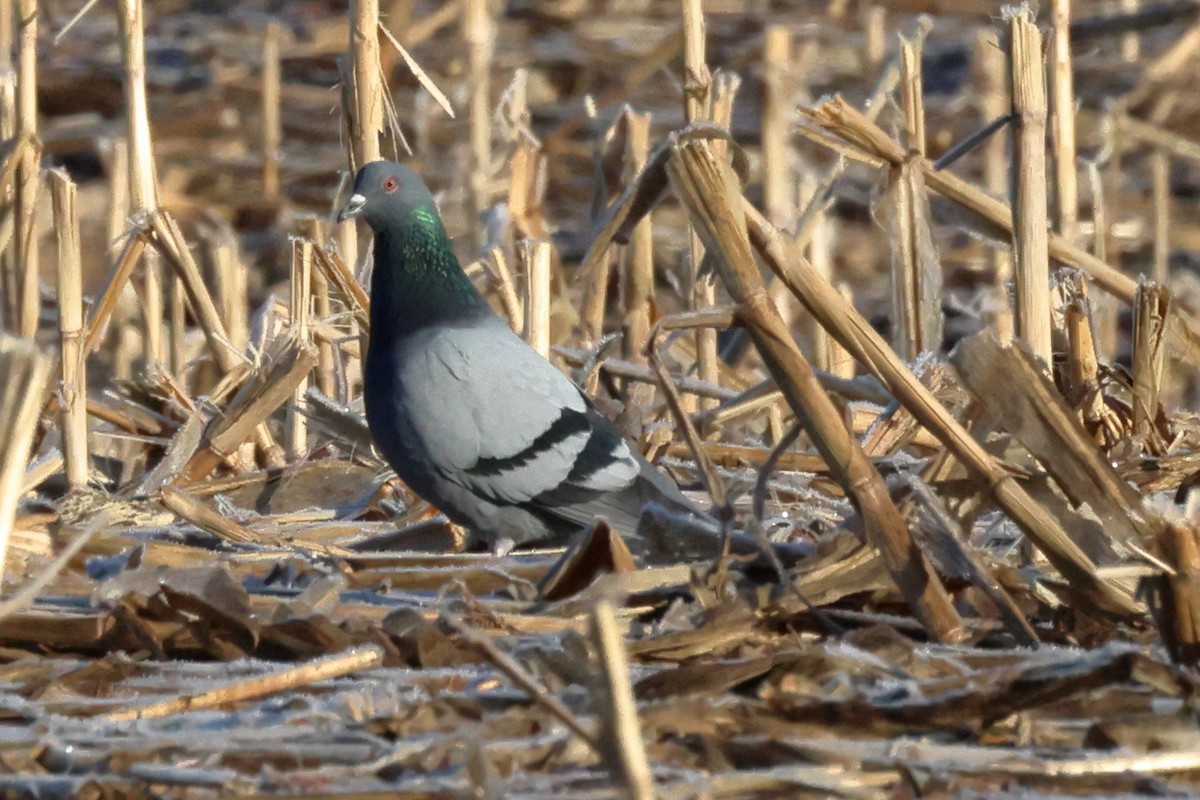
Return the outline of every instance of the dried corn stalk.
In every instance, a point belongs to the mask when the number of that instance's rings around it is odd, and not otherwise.
[[[51,360],[39,350],[33,341],[0,333],[0,375],[6,376],[0,391],[0,577],[3,576],[4,561],[29,457],[29,451],[36,428],[45,386],[51,370]]]

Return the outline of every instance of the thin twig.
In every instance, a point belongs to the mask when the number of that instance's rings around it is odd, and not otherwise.
[[[160,718],[188,712],[214,708],[246,700],[256,699],[381,666],[384,659],[383,649],[372,644],[260,676],[230,682],[208,691],[177,696],[136,707],[97,716],[99,722],[113,723]]]
[[[606,709],[607,725],[611,746],[610,759],[616,762],[610,766],[624,786],[630,800],[652,800],[655,796],[651,774],[628,671],[627,656],[611,603],[603,599],[595,605],[591,619],[591,634],[597,648],[602,675],[605,681],[609,703]]]
[[[502,673],[528,694],[531,698],[558,719],[594,752],[601,753],[603,749],[595,733],[560,700],[546,689],[534,676],[512,657],[502,651],[489,639],[475,631],[462,618],[444,613],[439,619],[440,623],[446,626],[471,647],[479,651]]]

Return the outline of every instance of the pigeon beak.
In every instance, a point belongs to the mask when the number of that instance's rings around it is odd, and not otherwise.
[[[366,206],[367,200],[365,196],[355,193],[350,196],[339,212],[337,218],[338,223],[357,217]]]

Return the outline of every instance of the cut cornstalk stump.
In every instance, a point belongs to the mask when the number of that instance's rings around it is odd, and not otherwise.
[[[1015,306],[1016,335],[1026,341],[1034,353],[1049,369],[1052,357],[1051,344],[1046,146],[1047,104],[1041,34],[1028,7],[1024,6],[1008,13],[1008,44],[1012,111],[1014,120],[1013,197],[1016,301]]]
[[[1179,663],[1194,666],[1200,662],[1200,529],[1194,516],[1189,519],[1182,515],[1172,515],[1171,519],[1162,520],[1161,529],[1154,542],[1156,553],[1172,571],[1156,575],[1150,582],[1155,595],[1154,609],[1156,621],[1172,659]]]
[[[33,337],[37,333],[40,311],[39,279],[40,275],[38,240],[35,218],[37,199],[41,183],[39,147],[20,147],[20,160],[16,164],[16,193],[13,212],[16,228],[15,261],[20,281],[20,296],[18,308],[19,332],[26,337]],[[37,48],[40,13],[37,0],[18,0],[17,11],[19,29],[15,134],[17,141],[34,140],[37,135],[37,63]]]
[[[1166,352],[1164,337],[1171,314],[1171,294],[1166,286],[1143,282],[1139,286],[1134,302],[1133,363],[1133,381],[1132,388],[1134,433],[1150,453],[1165,453],[1166,443],[1158,429]]]
[[[50,175],[58,251],[58,294],[60,345],[61,350],[60,363],[63,448],[68,485],[74,489],[87,486],[89,467],[87,433],[87,385],[84,353],[83,349],[82,270],[78,215],[76,209],[76,186],[64,172],[55,170]]]

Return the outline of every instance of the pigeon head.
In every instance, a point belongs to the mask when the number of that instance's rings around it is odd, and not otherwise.
[[[435,209],[432,195],[420,177],[407,167],[393,162],[375,161],[362,167],[357,174],[351,195],[337,216],[339,222],[353,218],[363,219],[376,233],[395,224],[407,222],[418,210]]]

